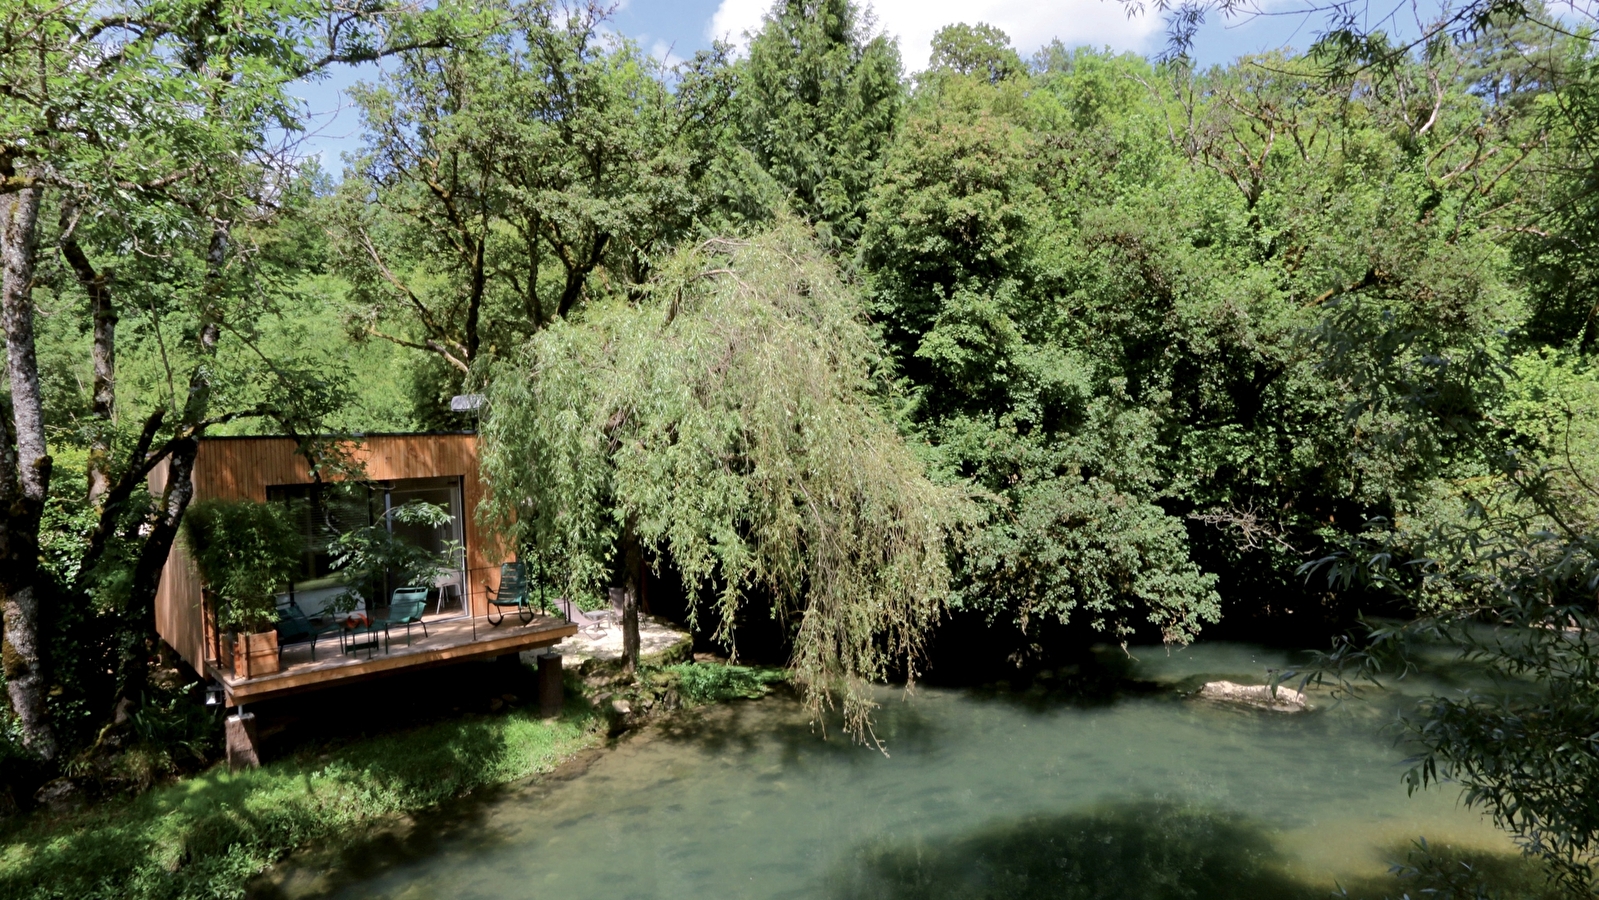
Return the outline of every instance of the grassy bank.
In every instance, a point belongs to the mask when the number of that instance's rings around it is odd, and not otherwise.
[[[530,711],[515,711],[494,717],[470,716],[291,756],[253,771],[231,774],[219,769],[133,798],[103,804],[74,815],[30,818],[0,833],[0,897],[33,900],[68,898],[72,900],[193,900],[240,897],[250,879],[300,846],[338,847],[380,820],[423,810],[482,787],[509,783],[541,773],[604,739],[604,722],[585,710],[547,721]]]

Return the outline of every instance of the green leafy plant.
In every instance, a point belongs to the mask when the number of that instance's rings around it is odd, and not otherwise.
[[[195,503],[184,518],[184,534],[205,586],[216,599],[218,628],[250,632],[267,629],[276,618],[275,597],[277,590],[293,576],[301,560],[304,541],[282,506],[267,503],[215,499]]]
[[[782,669],[723,664],[684,663],[667,667],[665,671],[676,676],[681,697],[693,704],[713,703],[736,699],[758,699],[770,693],[772,685],[788,681],[788,674]]]
[[[581,321],[552,323],[489,374],[483,465],[490,488],[483,516],[508,542],[536,550],[548,570],[568,573],[562,589],[574,594],[608,580],[615,551],[669,557],[684,579],[694,618],[703,605],[719,614],[719,639],[732,644],[731,625],[750,604],[763,603],[791,629],[793,671],[817,716],[841,693],[847,728],[864,738],[872,702],[864,684],[918,669],[925,637],[941,613],[949,586],[945,549],[969,510],[965,490],[929,481],[922,461],[883,412],[883,358],[860,297],[800,227],[788,224],[749,241],[718,239],[676,257],[638,303],[594,303]]]
[[[1483,810],[1530,855],[1540,857],[1574,896],[1592,896],[1599,853],[1599,811],[1591,799],[1599,788],[1599,625],[1593,599],[1599,588],[1599,542],[1590,531],[1530,515],[1525,505],[1504,502],[1507,513],[1484,507],[1464,526],[1439,529],[1422,548],[1369,547],[1360,555],[1344,552],[1307,565],[1305,571],[1417,592],[1442,581],[1459,602],[1438,612],[1397,624],[1368,622],[1359,633],[1340,639],[1302,678],[1310,682],[1330,682],[1348,690],[1364,683],[1402,677],[1425,664],[1429,653],[1452,652],[1493,676],[1496,690],[1428,694],[1399,719],[1418,751],[1405,778],[1409,790],[1459,785],[1465,805]],[[1413,587],[1386,574],[1394,558],[1421,573],[1422,586]],[[1522,499],[1538,500],[1540,485],[1529,478],[1516,488]],[[1547,513],[1561,510],[1539,503]]]
[[[363,597],[372,598],[379,596],[386,576],[401,586],[429,585],[449,567],[450,560],[458,555],[458,549],[451,545],[442,553],[433,552],[408,542],[392,533],[391,523],[437,528],[451,523],[450,513],[443,507],[419,501],[414,501],[388,510],[377,523],[342,532],[331,542],[332,566],[345,580],[348,588],[333,601],[334,608],[343,611],[353,610]]]

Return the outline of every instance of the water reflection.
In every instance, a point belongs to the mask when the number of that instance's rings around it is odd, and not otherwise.
[[[1284,873],[1284,860],[1265,831],[1238,815],[1150,800],[1066,815],[1032,816],[982,827],[966,834],[908,844],[864,848],[859,861],[838,876],[832,895],[839,900],[1085,900],[1107,898],[1170,900],[1274,900],[1327,895],[1294,881]]]
[[[1389,857],[1405,861],[1383,876],[1353,879],[1334,887],[1298,880],[1266,828],[1238,814],[1146,800],[1067,815],[1034,816],[988,825],[962,835],[899,845],[872,844],[859,851],[859,858],[832,877],[831,900],[1192,900],[1306,900],[1337,897],[1359,900],[1402,896],[1554,900],[1561,896],[1542,867],[1514,853],[1415,845]]]
[[[1387,869],[1418,836],[1491,862],[1514,848],[1450,792],[1407,798],[1400,783],[1405,753],[1381,728],[1403,697],[1336,705],[1298,716],[1277,716],[1185,700],[1173,687],[1204,675],[1261,681],[1267,669],[1292,664],[1285,655],[1242,646],[1202,645],[1180,653],[1144,649],[1112,686],[1100,665],[1051,675],[1037,690],[920,690],[911,700],[885,690],[876,731],[889,745],[890,756],[819,735],[793,697],[734,704],[688,715],[619,743],[579,776],[419,820],[408,833],[286,868],[274,892],[284,895],[409,900],[568,896],[622,898],[1032,898],[1326,898],[1341,883],[1356,897],[1400,896]],[[1111,685],[1084,698],[1071,684]]]

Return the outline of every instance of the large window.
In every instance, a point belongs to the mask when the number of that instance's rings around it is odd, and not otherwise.
[[[314,616],[345,588],[334,568],[330,544],[343,532],[382,522],[401,540],[437,553],[455,550],[451,568],[434,582],[428,610],[440,612],[464,611],[465,588],[463,506],[460,477],[409,479],[360,484],[268,486],[267,500],[287,505],[304,538],[300,571],[284,600],[292,596],[301,608]],[[451,522],[435,528],[393,522],[384,512],[411,501],[421,501],[441,506],[450,512]],[[383,607],[394,589],[402,585],[386,584],[383,597],[369,598],[371,607]]]

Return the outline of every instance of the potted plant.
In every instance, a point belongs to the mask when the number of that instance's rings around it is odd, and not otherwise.
[[[274,673],[280,668],[275,625],[278,617],[276,590],[291,579],[301,563],[303,538],[280,505],[250,501],[208,500],[194,504],[184,517],[185,540],[202,579],[202,588],[215,612],[216,628],[226,636],[224,646],[232,651],[232,667],[235,678],[249,678]]]

